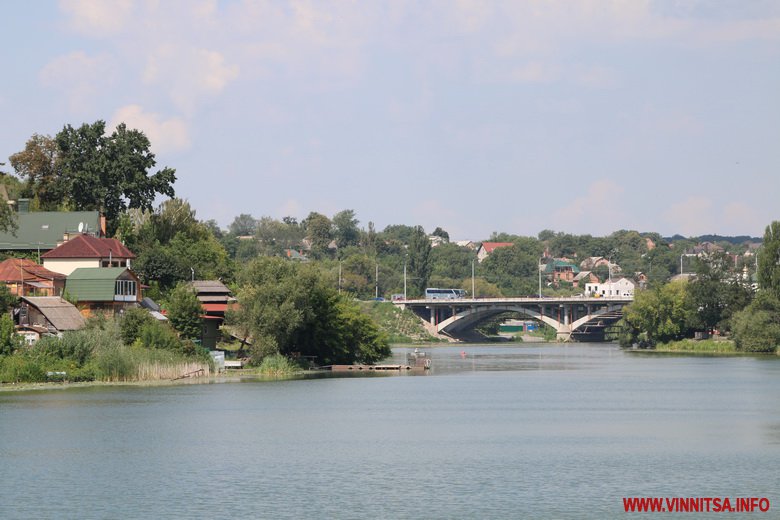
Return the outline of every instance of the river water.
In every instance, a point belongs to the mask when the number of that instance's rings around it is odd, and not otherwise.
[[[289,381],[246,381],[154,387],[120,386],[0,393],[0,518],[477,518],[607,518],[624,515],[623,497],[767,497],[773,505],[765,517],[780,518],[780,358],[753,357],[694,357],[627,353],[610,344],[428,347],[434,368],[424,376],[323,377]],[[393,357],[400,362],[410,349],[397,348]]]

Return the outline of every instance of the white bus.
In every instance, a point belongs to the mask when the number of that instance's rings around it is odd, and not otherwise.
[[[425,299],[458,299],[466,297],[466,291],[461,289],[452,289],[430,288],[425,288]]]

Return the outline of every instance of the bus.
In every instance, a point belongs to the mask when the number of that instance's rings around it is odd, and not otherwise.
[[[461,289],[453,289],[431,288],[425,288],[425,299],[458,299],[466,297],[466,291]]]

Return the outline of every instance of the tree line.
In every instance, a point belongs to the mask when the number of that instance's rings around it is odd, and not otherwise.
[[[602,238],[544,230],[532,237],[495,231],[487,240],[512,243],[510,247],[497,248],[485,261],[477,262],[475,248],[450,242],[449,233],[440,226],[429,233],[420,225],[391,224],[379,231],[372,221],[363,226],[352,208],[328,216],[312,210],[305,218],[237,215],[225,230],[214,220],[200,220],[188,202],[174,197],[175,170],[167,167],[153,173],[155,158],[143,133],[120,125],[108,136],[102,121],[74,128],[67,124],[54,138],[35,134],[9,161],[16,175],[0,175],[10,196],[31,198],[33,209],[100,210],[107,216],[109,234],[120,239],[139,256],[133,267],[153,297],[166,303],[177,286],[191,279],[220,279],[232,288],[245,309],[265,309],[233,319],[253,326],[246,334],[259,337],[263,352],[307,353],[305,342],[320,337],[304,325],[313,321],[299,320],[300,329],[292,326],[295,316],[322,312],[322,322],[336,326],[322,311],[297,307],[290,320],[264,321],[259,316],[283,304],[257,288],[278,281],[285,291],[303,291],[291,279],[317,276],[310,286],[332,291],[346,301],[405,293],[410,297],[421,297],[426,287],[462,288],[478,297],[521,296],[537,294],[540,259],[567,257],[576,263],[587,257],[605,257],[618,266],[629,279],[642,272],[650,292],[660,298],[671,276],[680,272],[683,259],[688,271],[701,270],[697,282],[684,291],[696,309],[679,327],[681,335],[703,327],[727,328],[736,322],[734,316],[753,296],[732,282],[746,267],[750,277],[756,276],[756,266],[739,255],[728,264],[725,255],[718,264],[681,256],[695,246],[699,240],[677,236],[666,239],[657,233],[620,230]],[[544,295],[571,295],[582,290],[562,282],[543,286]],[[717,242],[728,252],[742,254],[746,246],[723,240]],[[275,270],[282,279],[257,278],[261,269]],[[299,258],[304,265],[282,268],[278,261]],[[333,293],[313,299],[333,307]],[[608,275],[606,268],[594,271],[603,281]],[[155,207],[153,202],[158,195],[170,197]],[[338,358],[326,349],[321,359]],[[652,333],[654,342],[669,335]],[[293,298],[284,303],[301,302],[306,298]],[[353,309],[344,309],[346,322]],[[644,297],[638,295],[636,309]],[[434,248],[430,237],[438,238]]]

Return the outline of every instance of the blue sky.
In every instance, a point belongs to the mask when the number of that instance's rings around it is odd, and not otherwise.
[[[780,216],[780,2],[772,0],[656,1],[518,1],[458,0],[436,1],[313,1],[40,0],[4,2],[0,28],[0,69],[0,163],[19,150],[33,133],[54,135],[65,125],[106,120],[112,128],[121,121],[148,134],[160,165],[177,169],[176,195],[191,201],[201,219],[216,219],[224,228],[239,213],[278,218],[353,209],[361,223],[423,225],[429,232],[440,225],[455,239],[485,240],[493,230],[532,236],[544,229],[603,236],[621,228],[693,235],[712,233],[761,236],[766,225]]]

